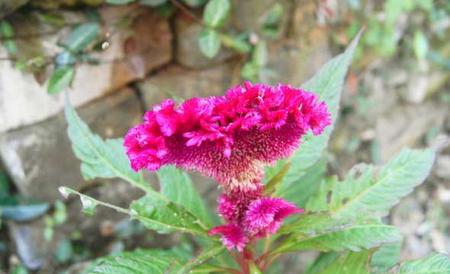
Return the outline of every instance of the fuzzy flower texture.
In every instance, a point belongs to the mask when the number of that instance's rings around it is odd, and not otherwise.
[[[203,98],[192,98],[177,106],[173,100],[166,100],[145,114],[143,123],[129,130],[125,138],[124,144],[133,169],[137,171],[141,169],[157,170],[163,165],[174,165],[180,168],[197,171],[216,180],[224,190],[218,201],[218,211],[227,223],[210,230],[210,235],[221,235],[223,243],[230,249],[235,248],[241,251],[250,241],[275,233],[279,228],[283,219],[287,216],[304,211],[294,205],[280,198],[264,196],[262,182],[264,166],[291,155],[301,142],[301,137],[310,131],[317,136],[332,122],[325,102],[320,102],[315,94],[283,84],[275,86],[246,82],[227,91],[225,95]]]

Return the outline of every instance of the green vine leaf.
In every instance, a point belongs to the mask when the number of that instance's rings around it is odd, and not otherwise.
[[[222,26],[224,23],[230,11],[231,7],[229,0],[209,0],[209,1],[206,6],[203,15],[203,20],[206,25],[212,28],[216,28]]]
[[[204,30],[200,32],[198,41],[200,50],[206,57],[211,58],[212,58],[217,55],[219,51],[221,46],[221,42],[220,35],[215,31],[211,29],[204,29]]]
[[[70,85],[74,77],[75,73],[75,71],[73,67],[68,66],[64,66],[56,69],[55,70],[50,77],[47,89],[48,93],[53,94],[58,93],[62,91]]]
[[[100,31],[100,27],[98,23],[92,22],[87,22],[89,23],[84,23],[77,26],[72,30],[67,37],[60,42],[60,45],[69,50],[73,52],[81,52],[90,44],[95,40]]]

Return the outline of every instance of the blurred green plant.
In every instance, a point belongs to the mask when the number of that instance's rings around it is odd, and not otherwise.
[[[34,219],[42,215],[47,211],[49,207],[48,203],[42,202],[30,197],[21,196],[21,195],[12,194],[10,190],[9,183],[6,174],[0,172],[0,220],[11,220],[20,222],[27,221]]]
[[[346,0],[352,14],[344,19],[347,25],[346,32],[347,37],[353,37],[362,26],[366,27],[365,35],[363,36],[359,47],[356,53],[356,58],[360,59],[367,55],[368,52],[376,56],[389,57],[397,53],[415,56],[418,60],[427,59],[439,64],[448,64],[450,61],[448,54],[448,35],[449,27],[447,22],[450,20],[450,3],[446,1],[420,0],[389,0],[378,3],[374,1]]]
[[[108,5],[124,5],[135,3],[153,8],[163,16],[171,16],[176,8],[194,18],[203,28],[198,37],[198,46],[203,55],[210,59],[218,55],[223,46],[244,56],[241,72],[242,78],[254,81],[264,79],[269,72],[266,68],[267,60],[267,45],[269,41],[279,38],[281,33],[280,23],[285,11],[280,3],[274,3],[263,16],[258,29],[241,31],[234,30],[228,23],[232,8],[231,0],[105,0]],[[131,23],[128,15],[118,19],[110,26],[113,31],[103,33],[102,28],[104,24],[96,9],[87,9],[84,20],[73,22],[61,15],[53,11],[41,11],[34,20],[52,30],[41,34],[58,34],[61,28],[70,28],[69,32],[56,43],[61,50],[53,56],[47,56],[35,47],[31,54],[25,54],[20,51],[19,39],[28,36],[21,33],[16,35],[13,24],[5,19],[0,22],[0,38],[9,55],[6,59],[14,62],[16,69],[34,73],[38,73],[50,66],[54,67],[47,81],[47,91],[51,94],[59,93],[70,86],[76,74],[76,68],[80,63],[98,64],[107,61],[96,58],[92,53],[105,50],[109,47],[109,38],[118,29],[126,27]],[[202,16],[197,17],[196,13],[190,9],[204,7]],[[39,32],[32,35],[39,37]]]

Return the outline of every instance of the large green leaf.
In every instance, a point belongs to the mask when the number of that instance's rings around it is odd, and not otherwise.
[[[403,263],[400,267],[398,273],[401,274],[450,274],[450,259],[448,255],[440,254],[433,254],[428,257],[413,261],[408,261]]]
[[[202,264],[210,259],[215,257],[221,253],[225,250],[225,247],[221,244],[213,247],[209,249],[204,251],[200,254],[194,259],[188,262],[181,268],[177,271],[177,274],[192,273],[192,269]]]
[[[326,172],[326,160],[321,160],[315,164],[304,171],[304,175],[300,177],[290,185],[289,189],[286,189],[284,193],[279,194],[289,201],[296,203],[299,207],[304,207],[308,201],[317,191],[320,185],[319,183],[325,174]],[[287,174],[287,180],[289,180],[289,176],[292,176],[292,172],[291,174]]]
[[[190,177],[187,173],[172,166],[168,166],[160,169],[157,173],[161,187],[161,193],[175,203],[182,205],[204,223],[208,225],[212,224],[211,218],[206,208],[202,199],[193,184]]]
[[[119,177],[142,189],[147,191],[151,190],[150,186],[143,180],[142,174],[134,172],[131,168],[124,151],[122,139],[109,139],[104,141],[97,135],[92,133],[88,127],[79,117],[76,112],[70,104],[66,103],[65,111],[66,119],[68,123],[68,134],[71,141],[73,150],[78,159],[81,160],[81,173],[86,180],[98,178],[110,178]]]
[[[347,252],[342,254],[338,257],[330,264],[320,271],[314,272],[310,273],[321,274],[370,274],[368,263],[368,261],[372,252],[371,250],[366,250],[359,252]]]
[[[366,223],[340,227],[338,226],[331,230],[317,231],[313,234],[296,233],[287,238],[273,253],[281,253],[302,250],[337,251],[345,251],[343,250],[359,251],[363,249],[368,249],[379,246],[382,244],[400,241],[401,236],[397,228],[379,223]]]
[[[401,246],[401,241],[397,243],[387,244],[380,247],[372,256],[370,264],[372,273],[378,273],[380,274],[385,273],[396,264],[397,264],[400,258]]]
[[[391,207],[398,203],[401,198],[409,194],[418,185],[423,182],[429,173],[433,164],[435,155],[434,151],[430,149],[418,150],[404,149],[399,155],[385,165],[376,177],[372,167],[368,166],[357,167],[352,170],[348,178],[342,183],[336,184],[332,192],[330,207],[332,214],[338,218],[354,217],[360,215],[373,214],[386,215]]]
[[[119,254],[101,258],[97,260],[84,271],[83,274],[144,274],[153,273],[157,274],[170,273],[175,273],[188,259],[186,255],[177,250],[137,250],[130,252],[124,252]]]
[[[276,192],[278,196],[289,191],[291,185],[297,182],[305,173],[304,171],[315,164],[323,155],[328,143],[329,138],[333,129],[337,116],[344,80],[351,62],[353,55],[361,34],[358,34],[346,50],[345,52],[333,58],[323,66],[315,76],[305,83],[301,88],[318,94],[321,100],[323,100],[327,103],[328,109],[332,115],[333,125],[327,127],[323,133],[318,136],[314,136],[310,133],[303,137],[303,141],[299,148],[290,159],[291,163],[291,167],[285,179]]]
[[[169,200],[163,196],[156,193],[149,193],[147,195],[133,202],[130,207],[132,216],[142,222],[147,228],[158,231],[160,233],[167,233],[176,231],[180,231],[200,235],[207,235],[206,231],[207,227],[191,213],[184,208],[184,207]]]

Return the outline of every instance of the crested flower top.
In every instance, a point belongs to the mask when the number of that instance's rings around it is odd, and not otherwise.
[[[212,177],[227,189],[256,189],[262,177],[264,165],[288,156],[299,146],[301,137],[309,131],[316,135],[321,133],[331,122],[330,115],[324,102],[320,102],[315,94],[283,84],[274,86],[246,83],[232,88],[223,96],[190,99],[177,106],[172,99],[166,100],[145,114],[144,122],[129,130],[125,138],[124,144],[133,169],[137,171],[144,168],[153,171],[159,169],[162,165],[173,164],[181,168],[199,171],[205,175]]]

